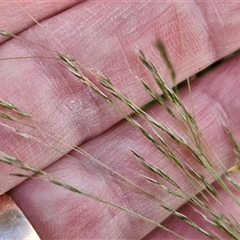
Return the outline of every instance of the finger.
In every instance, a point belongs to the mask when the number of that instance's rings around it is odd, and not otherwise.
[[[28,2],[21,2],[21,3],[13,1],[3,1],[0,3],[0,7],[2,10],[0,18],[0,23],[1,29],[3,29],[14,34],[17,34],[21,32],[34,25],[35,23],[28,15],[23,9],[23,8],[33,16],[39,22],[43,20],[51,17],[79,3],[80,1],[76,0],[67,2],[58,1],[58,4],[49,3],[45,2],[34,1]],[[0,40],[0,44],[4,42],[7,39],[1,38]],[[24,8],[19,7],[21,6]]]
[[[137,76],[156,89],[156,85],[146,70],[137,58],[133,48],[133,43],[139,45],[149,57],[155,61],[164,77],[169,78],[165,67],[162,61],[158,60],[158,54],[153,44],[157,38],[161,37],[169,52],[170,58],[173,62],[178,78],[178,82],[186,78],[186,72],[190,75],[239,47],[240,42],[235,32],[239,25],[238,3],[219,5],[211,3],[203,5],[199,4],[175,4],[163,3],[160,8],[157,3],[145,4],[133,3],[129,6],[122,2],[114,3],[86,2],[62,13],[56,17],[44,22],[44,26],[54,33],[55,38],[60,40],[63,45],[88,67],[94,67],[105,72],[118,89],[119,88],[137,104],[141,106],[148,102],[150,98],[143,88]],[[100,134],[121,120],[121,116],[103,99],[85,85],[78,82],[59,62],[43,59],[20,60],[2,62],[2,75],[1,96],[27,112],[44,124],[46,129],[62,136],[69,142],[77,145]],[[13,125],[18,130],[33,134],[39,139],[55,148],[61,149],[61,152],[53,151],[49,155],[49,148],[19,137],[4,128],[0,131],[3,137],[2,146],[2,151],[20,158],[25,162],[31,163],[40,168],[46,167],[72,148],[32,130]],[[33,48],[14,39],[1,46],[1,55],[6,57],[36,55],[51,55],[51,53],[44,53],[42,49]],[[55,49],[57,45],[40,27],[34,27],[25,32],[22,36],[35,42]],[[19,179],[15,180],[5,175],[14,170],[2,166],[3,170],[6,174],[2,174],[0,180],[5,183],[1,191],[4,192],[19,183]],[[212,21],[212,12],[221,17],[221,21]],[[119,104],[123,111],[127,111],[127,107]],[[232,12],[229,17],[227,9]],[[195,14],[202,16],[197,19]],[[13,45],[15,50],[11,50]],[[184,66],[188,66],[187,70]]]
[[[132,149],[143,156],[146,160],[166,173],[174,181],[180,185],[184,192],[191,194],[197,194],[201,187],[195,188],[189,179],[170,161],[162,155],[150,142],[143,138],[140,132],[125,122],[122,122],[101,135],[85,143],[81,147],[102,162],[138,185],[152,193],[159,198],[159,202],[155,202],[152,197],[148,197],[135,189],[127,187],[120,177],[90,161],[86,161],[86,158],[76,153],[72,153],[78,160],[71,159],[64,157],[46,169],[50,173],[81,189],[118,204],[154,220],[160,223],[169,216],[169,212],[160,207],[162,201],[173,209],[179,208],[186,200],[185,198],[177,198],[145,180],[142,175],[154,178],[157,177],[142,167],[128,149]],[[37,179],[31,179],[12,190],[11,195],[27,216],[42,238],[63,238],[67,236],[71,238],[103,238],[107,236],[110,238],[137,239],[144,237],[152,230],[154,226],[119,210],[92,200],[88,200],[84,197],[67,191],[50,183],[43,182]],[[226,134],[226,125],[233,133],[238,143],[240,139],[239,132],[239,96],[238,91],[240,82],[238,80],[239,72],[240,56],[237,56],[201,78],[192,84],[192,96],[190,100],[187,88],[182,89],[180,94],[186,107],[190,109],[193,102],[194,112],[198,125],[202,132],[204,140],[202,142],[205,153],[216,171],[220,175],[236,162],[233,152],[233,148]],[[180,145],[169,143],[169,147],[180,158],[184,165],[188,165],[200,172],[208,182],[214,181],[214,175],[200,167],[196,160],[186,151]],[[147,111],[164,124],[171,127],[174,132],[181,132],[172,119],[165,111],[157,106],[154,106]],[[156,178],[160,183],[175,190],[172,186],[162,179]]]

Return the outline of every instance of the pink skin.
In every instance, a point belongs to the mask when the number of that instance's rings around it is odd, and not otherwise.
[[[169,79],[168,72],[153,45],[159,36],[163,40],[176,70],[179,82],[234,51],[240,47],[240,37],[236,33],[240,25],[240,3],[201,3],[197,2],[187,3],[136,3],[87,1],[78,4],[70,3],[59,3],[58,7],[41,4],[38,9],[33,3],[25,3],[25,7],[38,20],[44,19],[43,25],[66,47],[65,51],[40,27],[33,26],[28,16],[23,14],[17,7],[11,7],[13,3],[1,3],[0,7],[6,9],[0,20],[0,26],[14,33],[22,32],[19,36],[65,53],[69,51],[85,66],[101,70],[111,79],[114,84],[139,106],[144,105],[151,98],[145,93],[137,76],[156,89],[156,85],[136,56],[134,44],[138,45],[150,59],[154,62],[165,78]],[[44,59],[1,61],[1,97],[13,103],[45,124],[47,130],[65,135],[68,142],[79,146],[132,181],[153,193],[176,210],[186,202],[160,190],[145,180],[140,175],[152,176],[147,170],[143,169],[127,148],[132,148],[169,174],[191,194],[198,193],[180,173],[177,168],[163,157],[132,127],[122,119],[108,103],[66,71],[66,67],[58,62]],[[164,231],[154,229],[155,226],[114,208],[68,191],[52,184],[35,178],[26,181],[9,175],[14,169],[1,163],[1,194],[8,191],[26,215],[42,239],[82,239],[105,238],[140,239],[147,235],[146,239],[157,239],[174,238]],[[181,224],[170,218],[164,222],[170,213],[162,210],[156,202],[116,180],[116,176],[76,153],[69,153],[79,160],[73,160],[63,155],[71,150],[69,146],[62,146],[54,140],[47,142],[54,147],[61,148],[61,153],[53,151],[49,152],[49,148],[16,136],[5,129],[1,128],[1,151],[18,157],[29,164],[44,169],[48,172],[83,190],[117,203],[165,225],[173,231],[179,232],[189,239],[195,238],[197,233],[188,227],[182,232]],[[226,167],[231,167],[236,161],[223,127],[228,126],[239,141],[239,92],[239,72],[240,57],[235,57],[193,83],[192,94],[196,117],[208,143],[215,154],[212,158],[214,166],[222,173],[218,160]],[[53,55],[38,48],[15,39],[8,40],[1,38],[1,58],[34,55],[40,56]],[[165,123],[171,122],[170,117],[156,105],[147,111]],[[182,213],[191,213],[192,218],[201,224],[199,216],[193,214],[190,205],[184,205]],[[190,101],[187,89],[182,89],[181,94],[183,101],[190,108]],[[186,155],[189,164],[197,168],[197,164]],[[122,109],[129,112],[125,106],[118,104]],[[47,140],[35,132],[42,140]],[[227,200],[227,196],[219,192]],[[10,28],[5,24],[9,22]]]

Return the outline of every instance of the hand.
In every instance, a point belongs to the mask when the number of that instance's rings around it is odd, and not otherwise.
[[[0,22],[10,23],[4,29],[13,33],[21,32],[21,37],[64,53],[68,51],[85,66],[103,71],[112,81],[114,85],[121,90],[138,106],[142,106],[151,100],[148,94],[144,91],[139,79],[143,80],[157,90],[156,85],[150,74],[137,58],[134,48],[134,44],[138,45],[148,58],[154,62],[165,79],[171,84],[168,71],[153,44],[159,37],[164,42],[177,74],[178,83],[239,48],[240,39],[237,33],[240,20],[238,3],[165,3],[161,2],[145,3],[103,2],[87,1],[77,4],[63,3],[51,6],[41,4],[37,9],[35,4],[26,4],[28,11],[38,20],[44,19],[43,25],[53,33],[54,37],[38,26],[32,26],[28,16],[10,3],[1,3],[6,10],[1,17]],[[179,173],[179,169],[164,157],[144,138],[140,132],[129,124],[103,99],[87,86],[82,83],[69,72],[64,64],[54,60],[35,58],[32,59],[1,61],[1,97],[11,102],[43,123],[47,131],[63,135],[66,142],[77,145],[105,164],[143,188],[151,192],[174,209],[180,208],[187,200],[174,197],[146,180],[141,175],[155,177],[140,165],[129,149],[133,149],[144,156],[148,161],[170,174],[174,180],[180,182],[190,194],[198,194],[190,182]],[[0,180],[2,193],[8,191],[25,214],[42,239],[105,239],[140,239],[148,234],[148,239],[164,239],[175,237],[149,223],[115,208],[66,190],[51,183],[34,178],[22,182],[23,179],[8,175],[13,172],[13,168],[2,164]],[[62,152],[50,150],[48,146],[30,141],[1,127],[2,142],[1,151],[17,157],[30,165],[40,168],[83,190],[136,212],[165,225],[173,231],[191,239],[204,236],[197,231],[188,226],[186,230],[178,226],[172,216],[167,222],[162,222],[171,214],[161,208],[159,204],[143,194],[125,185],[119,177],[66,146],[39,133],[39,139]],[[240,59],[236,56],[192,84],[192,98],[189,97],[188,88],[183,88],[180,93],[184,103],[190,110],[192,99],[197,120],[207,142],[212,150],[207,154],[213,154],[214,166],[219,166],[219,159],[227,169],[235,163],[230,142],[227,138],[224,128],[227,124],[238,140],[239,124],[238,88],[239,63]],[[1,39],[1,57],[42,56],[52,56],[52,53],[16,39]],[[158,106],[154,106],[146,111],[165,124],[171,123],[171,117]],[[200,224],[205,223],[198,214],[192,218]],[[183,213],[194,211],[186,204],[183,208]],[[188,164],[197,168],[197,164],[190,158]],[[126,106],[118,104],[123,111],[129,111]],[[56,38],[67,50],[61,48],[55,40]],[[224,195],[219,187],[219,196]],[[225,201],[232,201],[228,195]],[[22,131],[32,132],[23,127]],[[70,151],[69,155],[75,159],[64,155]],[[233,212],[239,210],[233,206]],[[211,182],[213,177],[208,176]]]

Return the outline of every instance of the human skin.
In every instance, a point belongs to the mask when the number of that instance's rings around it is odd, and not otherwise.
[[[150,101],[150,97],[144,91],[138,78],[143,79],[152,87],[157,89],[153,79],[138,59],[134,47],[138,45],[157,67],[168,83],[171,83],[167,70],[154,47],[154,43],[159,37],[163,41],[176,71],[178,83],[214,62],[235,51],[240,47],[240,17],[240,4],[236,2],[230,3],[202,3],[195,1],[189,3],[167,2],[137,3],[85,1],[80,3],[59,4],[57,11],[54,4],[51,8],[43,4],[38,8],[32,3],[24,4],[32,16],[39,20],[44,20],[43,24],[66,49],[85,66],[101,70],[111,79],[114,85],[125,93],[132,101],[141,106]],[[149,172],[143,168],[129,150],[133,149],[147,157],[160,168],[170,173],[193,194],[198,194],[189,182],[179,174],[179,170],[162,156],[143,138],[139,132],[122,119],[108,103],[69,73],[64,65],[57,62],[37,59],[1,62],[1,98],[8,100],[38,119],[53,131],[65,136],[68,142],[79,146],[129,179],[155,193],[162,200],[168,202],[174,210],[186,202],[163,192],[156,192],[157,188],[147,182],[140,174],[147,176]],[[147,222],[132,216],[117,209],[68,191],[51,183],[35,178],[22,182],[24,179],[11,176],[12,168],[1,164],[1,194],[8,191],[32,224],[42,239],[91,239],[95,238],[124,239],[140,239],[148,235],[146,239],[165,239],[170,236],[164,231]],[[158,204],[145,196],[130,189],[119,181],[111,180],[104,170],[81,155],[73,152],[69,146],[65,146],[61,153],[52,151],[20,137],[15,137],[5,129],[1,129],[1,151],[18,157],[29,164],[45,170],[71,184],[101,197],[117,203],[166,225],[173,231],[178,232],[182,223],[174,224],[175,220],[172,216],[164,223],[169,213],[161,209]],[[228,126],[239,141],[239,92],[240,83],[238,82],[240,58],[236,56],[192,84],[193,103],[197,120],[207,142],[215,154],[212,161],[217,158],[227,168],[236,163],[232,150],[232,146],[226,136],[223,126]],[[40,27],[33,26],[28,16],[15,7],[16,14],[12,14],[14,2],[0,3],[0,8],[5,10],[0,19],[0,26],[11,32],[53,49],[61,47]],[[39,55],[41,51],[16,39],[0,39],[2,44],[0,47],[1,57]],[[147,110],[164,123],[171,121],[169,115],[156,105]],[[188,90],[183,88],[180,93],[186,106],[191,107]],[[196,237],[198,233],[189,227],[184,232],[190,240]],[[193,211],[188,204],[182,208],[182,213]],[[228,203],[232,200],[219,190],[219,197],[223,195]],[[73,160],[63,154],[69,153],[80,161]],[[193,219],[200,222],[199,216],[192,214]],[[124,111],[129,111],[126,106],[119,104]],[[56,142],[52,141],[52,147],[59,147]],[[233,206],[233,211],[237,213],[238,209]],[[220,164],[214,161],[213,166]],[[40,16],[39,12],[46,13]]]

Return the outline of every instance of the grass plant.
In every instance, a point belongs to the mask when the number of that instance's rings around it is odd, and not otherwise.
[[[130,170],[135,174],[140,175],[146,185],[142,186],[125,176],[116,169],[91,155],[83,149],[67,140],[62,134],[47,128],[43,123],[30,113],[19,109],[18,103],[13,103],[4,98],[0,98],[0,115],[2,128],[7,129],[13,134],[49,148],[49,151],[56,151],[60,155],[64,155],[75,161],[80,160],[64,150],[69,148],[87,158],[102,169],[97,174],[106,175],[110,181],[116,181],[133,191],[151,200],[159,207],[158,211],[166,211],[187,224],[189,228],[195,229],[209,239],[215,239],[222,238],[221,233],[225,238],[240,239],[240,227],[236,216],[218,195],[219,187],[231,197],[235,204],[239,207],[239,201],[235,194],[236,189],[240,189],[239,184],[232,178],[231,173],[239,170],[239,165],[234,162],[232,167],[228,170],[217,156],[209,147],[210,146],[201,130],[195,115],[194,100],[191,107],[185,105],[181,97],[182,88],[178,88],[176,84],[176,74],[167,53],[166,49],[161,41],[157,41],[155,45],[156,50],[164,61],[172,81],[172,85],[168,84],[161,75],[161,69],[157,69],[154,64],[139,47],[136,55],[151,75],[159,89],[152,88],[146,81],[142,80],[142,86],[152,99],[151,107],[142,107],[138,105],[113,84],[110,78],[100,71],[86,67],[64,49],[62,51],[47,48],[22,37],[15,35],[2,28],[0,35],[6,38],[14,38],[30,47],[34,46],[51,52],[51,56],[23,56],[18,59],[12,57],[0,59],[0,64],[4,61],[23,61],[27,58],[49,59],[58,63],[64,72],[73,76],[74,81],[84,84],[109,104],[140,134],[152,148],[158,151],[159,156],[164,156],[165,161],[177,168],[182,177],[187,180],[191,186],[187,188],[180,182],[176,182],[175,178],[163,170],[151,160],[151,156],[145,156],[143,152],[133,149],[127,149],[143,169],[141,173],[135,172],[135,168]],[[7,152],[1,151],[0,156],[0,161],[15,167],[10,174],[17,178],[40,178],[67,190],[114,208],[147,222],[172,234],[172,238],[188,239],[187,231],[185,236],[174,232],[154,218],[147,216],[119,203],[90,192],[84,187],[79,187],[67,182],[51,173],[27,163],[20,158]],[[177,209],[172,208],[170,204],[162,200],[161,195],[162,191],[174,199],[180,199],[187,204],[191,205],[192,209],[207,224],[204,226],[200,225]],[[239,162],[240,152],[240,147],[232,132],[228,127],[223,126],[225,133],[232,145],[232,150]],[[164,110],[166,115],[171,116],[171,122],[168,124],[155,116],[151,109],[152,105]],[[191,88],[189,79],[186,79],[184,87],[189,89],[189,98],[191,98]],[[217,203],[228,213],[226,214],[215,209],[213,203]],[[150,184],[154,185],[154,191],[147,189]],[[54,147],[53,141],[59,143],[58,148]],[[37,22],[43,31],[47,31],[41,24]],[[123,110],[122,106],[127,106],[128,110]],[[48,36],[52,37],[50,33],[46,32]],[[85,167],[87,163],[80,163]]]

